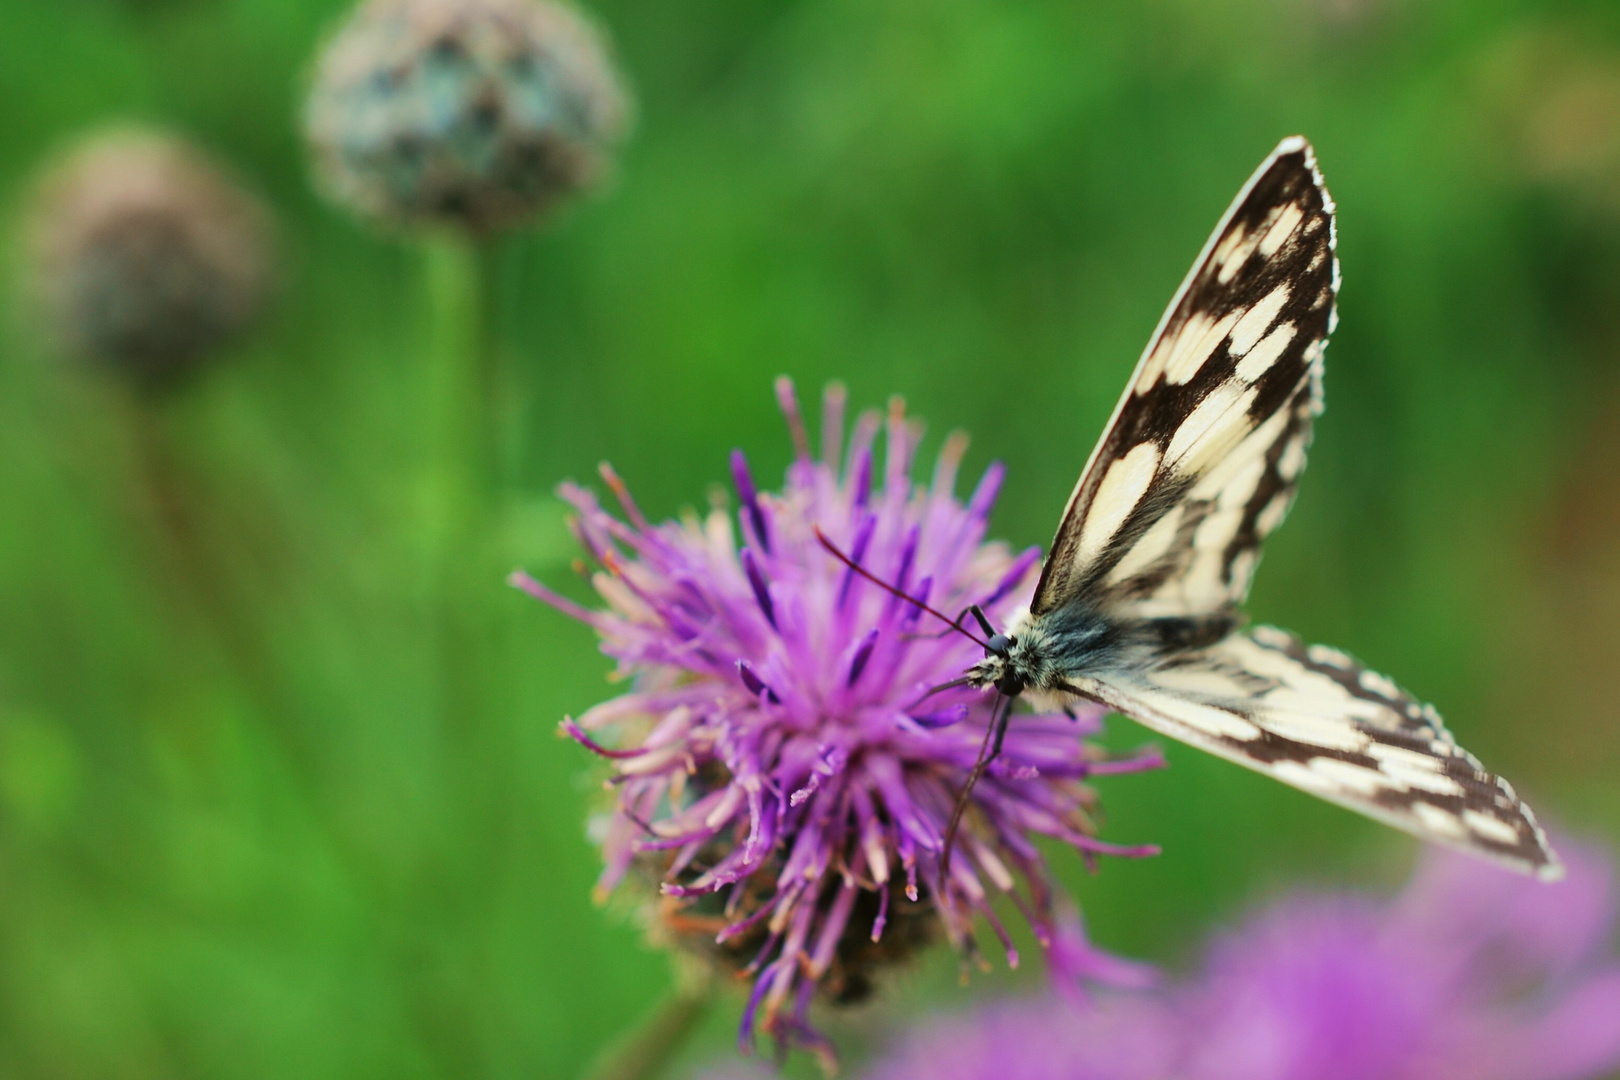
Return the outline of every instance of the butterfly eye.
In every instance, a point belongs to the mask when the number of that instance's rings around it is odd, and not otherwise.
[[[986,645],[986,655],[1005,656],[1015,640],[1001,634],[994,634]]]

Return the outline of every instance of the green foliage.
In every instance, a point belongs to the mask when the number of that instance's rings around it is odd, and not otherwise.
[[[590,903],[596,860],[583,831],[598,776],[553,725],[610,692],[588,631],[502,587],[508,564],[565,582],[572,553],[549,489],[610,457],[654,516],[701,502],[737,444],[770,476],[788,460],[769,379],[787,371],[806,393],[837,377],[867,406],[900,392],[934,428],[975,434],[969,465],[1010,464],[997,530],[1019,544],[1042,542],[1156,317],[1229,197],[1282,134],[1309,134],[1338,203],[1345,286],[1310,479],[1258,578],[1254,615],[1352,650],[1440,705],[1465,743],[1512,778],[1555,822],[1618,836],[1620,536],[1620,20],[1611,4],[1380,0],[1087,0],[678,0],[602,7],[642,109],[613,186],[541,235],[507,238],[485,264],[497,288],[486,333],[510,371],[516,497],[454,577],[464,615],[492,645],[476,706],[445,708],[435,547],[446,533],[430,273],[422,252],[354,225],[311,194],[295,122],[311,55],[342,7],[333,0],[0,0],[0,186],[17,206],[42,156],[85,127],[132,116],[188,131],[252,182],[278,213],[287,280],[269,325],[197,385],[149,410],[62,364],[15,318],[0,353],[0,1073],[10,1076],[571,1076],[660,996],[670,977],[628,918]],[[1174,963],[1203,926],[1255,893],[1301,875],[1387,880],[1411,853],[1407,840],[1194,752],[1172,746],[1168,772],[1104,784],[1111,839],[1163,842],[1163,858],[1085,873],[1059,854],[1103,944]],[[955,995],[953,960],[939,956],[908,983],[905,1008]],[[715,1010],[694,1055],[724,1053],[737,1003]],[[852,1046],[872,1037],[890,1004],[845,1025]]]

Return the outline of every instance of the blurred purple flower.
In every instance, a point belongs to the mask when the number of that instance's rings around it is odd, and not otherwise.
[[[992,464],[965,506],[952,493],[966,438],[948,438],[926,488],[909,479],[920,430],[894,401],[885,425],[874,412],[857,419],[844,454],[844,390],[834,385],[825,395],[821,456],[814,457],[790,382],[776,384],[796,450],[781,494],[760,492],[740,451],[731,458],[742,544],[724,510],[653,526],[609,469],[602,474],[621,504],[624,520],[605,512],[591,493],[568,484],[561,493],[577,509],[576,533],[599,567],[592,580],[608,609],[586,610],[521,574],[514,584],[595,628],[634,689],[564,723],[565,732],[613,763],[616,806],[605,832],[602,895],[633,872],[656,880],[662,895],[654,925],[679,944],[694,945],[754,981],[739,1033],[746,1048],[757,1031],[829,1054],[806,1015],[818,986],[834,1001],[864,997],[873,976],[939,934],[972,955],[976,917],[991,928],[1015,966],[1018,957],[991,901],[1006,893],[1030,923],[1060,979],[1123,974],[1085,946],[1032,838],[1055,837],[1085,854],[1148,854],[1153,848],[1120,848],[1095,839],[1095,798],[1085,779],[1155,767],[1157,754],[1112,761],[1081,738],[1100,731],[1101,711],[1017,717],[1001,757],[973,793],[943,896],[937,894],[938,857],[953,805],[985,737],[992,700],[983,692],[961,687],[925,696],[927,689],[957,678],[979,655],[971,641],[921,621],[921,611],[851,572],[816,542],[817,526],[873,573],[944,611],[978,603],[1000,621],[1029,596],[1040,562],[1036,548],[1017,555],[983,537],[1003,470]],[[884,425],[888,450],[876,466],[874,441]]]
[[[1079,1009],[1057,997],[991,1007],[970,1020],[954,1019],[917,1032],[865,1075],[880,1080],[1228,1080],[1584,1080],[1620,1070],[1620,965],[1607,947],[1615,912],[1615,885],[1610,865],[1600,852],[1564,841],[1559,848],[1570,856],[1567,879],[1552,886],[1516,876],[1463,856],[1431,849],[1406,890],[1390,902],[1352,895],[1301,895],[1282,901],[1214,945],[1202,975],[1157,994],[1095,998]]]
[[[1201,1033],[1189,1051],[1189,1075],[1210,1080],[1263,1077],[1278,1080],[1562,1080],[1603,1075],[1620,1066],[1620,964],[1605,953],[1616,907],[1612,869],[1600,852],[1571,845],[1567,880],[1551,886],[1500,871],[1458,854],[1430,852],[1402,894],[1387,904],[1356,897],[1301,897],[1282,903],[1213,948],[1205,975],[1184,1004],[1190,1026]]]
[[[864,1073],[864,1080],[1140,1080],[1182,1080],[1174,1070],[1176,1047],[1174,1018],[1157,995],[1090,997],[1082,1004],[1058,997],[999,1003],[984,1008],[970,1019],[955,1017],[931,1023],[903,1040],[894,1052]]]

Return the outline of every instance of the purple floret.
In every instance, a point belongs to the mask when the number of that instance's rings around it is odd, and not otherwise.
[[[790,382],[776,385],[796,450],[782,492],[761,491],[740,451],[730,465],[741,508],[650,525],[610,469],[602,474],[621,505],[621,519],[573,484],[561,491],[577,512],[575,532],[598,566],[591,580],[607,607],[588,611],[521,574],[514,583],[593,627],[633,689],[564,723],[564,731],[611,762],[616,803],[604,840],[603,896],[631,874],[653,878],[661,894],[657,923],[675,940],[703,939],[712,954],[753,980],[740,1031],[745,1046],[762,1030],[780,1042],[827,1049],[808,1021],[815,990],[838,1001],[862,997],[875,974],[941,933],[959,949],[975,952],[974,925],[988,925],[1014,966],[1019,959],[992,903],[1008,894],[1048,950],[1056,975],[1089,976],[1096,958],[1069,940],[1072,921],[1033,839],[1051,836],[1091,856],[1150,854],[1153,848],[1110,845],[1096,838],[1093,775],[1154,767],[1157,754],[1111,761],[1085,739],[1101,730],[1101,710],[1016,716],[999,759],[973,793],[943,893],[938,889],[939,855],[952,808],[984,742],[994,694],[961,686],[929,695],[983,655],[977,645],[843,566],[816,541],[817,528],[874,575],[946,612],[979,602],[1000,625],[1033,591],[1040,555],[985,540],[986,522],[1003,470],[992,465],[965,506],[952,492],[966,438],[948,438],[926,487],[912,483],[910,466],[921,432],[895,400],[884,422],[874,412],[859,417],[845,447],[843,388],[825,393],[821,458],[814,457]],[[873,447],[881,428],[887,436],[880,470]]]

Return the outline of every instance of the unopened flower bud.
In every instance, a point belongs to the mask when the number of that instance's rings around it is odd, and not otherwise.
[[[395,225],[447,225],[481,234],[530,222],[600,179],[627,126],[628,98],[597,30],[571,9],[542,0],[369,0],[340,28],[320,58],[304,121],[320,182],[333,199],[372,219]]]
[[[142,384],[165,383],[188,371],[244,328],[261,310],[272,278],[268,213],[197,149],[174,136],[138,129],[119,129],[90,138],[45,171],[28,223],[32,260],[30,286],[45,317],[48,335],[69,352],[121,371]]]

